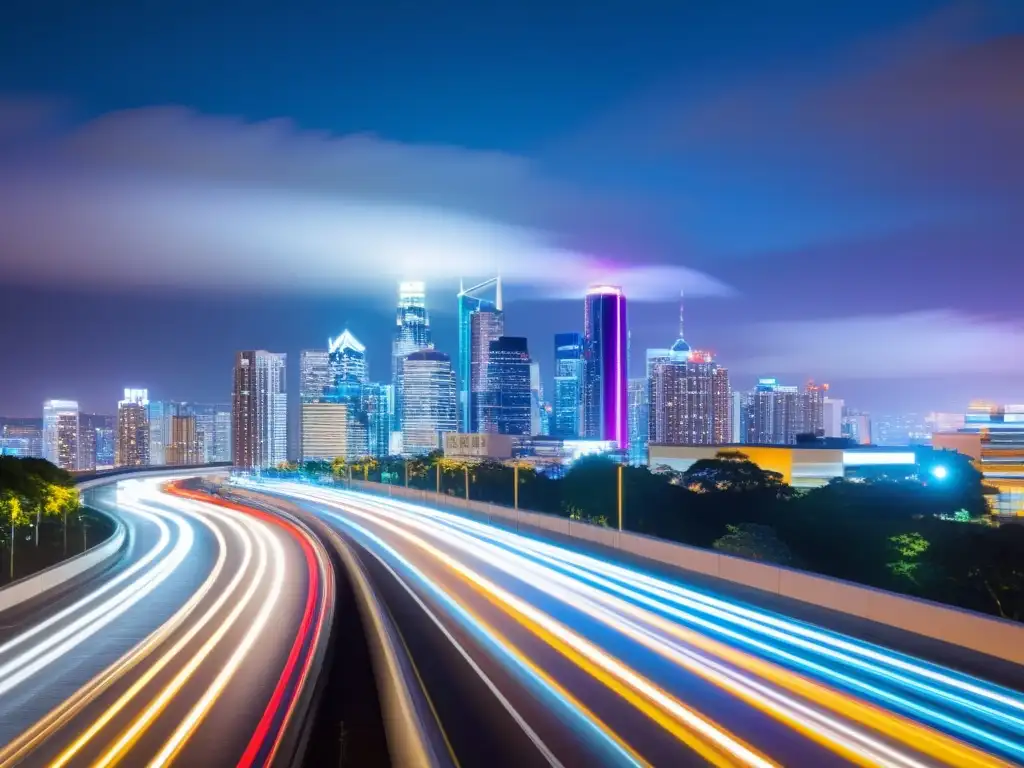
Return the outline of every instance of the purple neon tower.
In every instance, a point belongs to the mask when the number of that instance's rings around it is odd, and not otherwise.
[[[622,451],[628,448],[628,339],[625,295],[620,287],[600,285],[588,289],[585,300],[584,332],[585,336],[583,398],[584,424],[583,437],[592,439],[615,440]]]

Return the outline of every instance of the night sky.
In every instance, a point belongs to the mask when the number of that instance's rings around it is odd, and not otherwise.
[[[457,277],[506,279],[506,333],[525,336],[549,380],[554,332],[582,329],[582,294],[588,282],[620,282],[629,296],[634,371],[642,370],[643,348],[669,345],[676,335],[678,293],[686,290],[686,337],[693,346],[713,350],[739,388],[768,375],[796,385],[808,377],[831,382],[836,396],[869,410],[962,410],[969,398],[1024,402],[1024,2],[629,1],[280,2],[208,0],[176,2],[38,0],[5,8],[0,35],[0,415],[38,415],[45,397],[77,398],[85,410],[112,412],[124,386],[147,386],[155,398],[226,402],[235,350],[254,347],[289,353],[295,393],[298,353],[348,328],[369,347],[371,377],[387,379],[397,280],[426,279],[436,346],[454,356]]]

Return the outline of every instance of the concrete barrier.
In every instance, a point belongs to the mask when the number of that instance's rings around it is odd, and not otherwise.
[[[634,533],[599,527],[557,516],[525,511],[479,502],[470,502],[464,509],[473,516],[483,515],[497,523],[524,526],[535,531],[549,531],[603,545],[684,570],[720,578],[726,581],[889,626],[1019,664],[1024,664],[1024,624],[1008,621],[961,609],[807,572],[761,563]],[[453,497],[418,491],[415,502],[451,507]]]
[[[127,533],[123,522],[114,518],[115,530],[112,536],[100,544],[80,554],[16,581],[0,589],[0,613],[34,598],[67,582],[93,569],[106,565],[120,556],[127,540]],[[216,467],[188,470],[181,468],[144,470],[128,469],[118,472],[105,473],[100,476],[83,478],[76,481],[75,485],[81,491],[117,482],[121,480],[190,475],[224,474],[225,468]]]

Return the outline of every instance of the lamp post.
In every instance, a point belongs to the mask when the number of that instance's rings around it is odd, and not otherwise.
[[[514,509],[518,510],[518,500],[519,492],[518,490],[519,484],[518,480],[519,476],[519,466],[517,461],[514,465]]]
[[[436,466],[436,491],[439,496],[441,492],[441,467],[440,462],[437,462],[435,466]]]
[[[620,532],[623,530],[623,468],[622,464],[619,464],[617,470],[617,477],[618,485],[617,496],[618,518],[618,528]]]
[[[465,498],[468,502],[470,500],[469,479],[468,468],[468,464],[464,464],[464,472]]]

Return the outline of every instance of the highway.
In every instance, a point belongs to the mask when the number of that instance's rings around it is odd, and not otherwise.
[[[88,492],[89,504],[115,512],[128,528],[129,545],[120,561],[102,573],[82,579],[64,590],[0,615],[0,745],[0,765],[96,766],[125,765],[246,766],[267,764],[280,752],[295,749],[292,724],[304,717],[312,668],[327,634],[333,603],[334,577],[322,546],[301,529],[262,512],[196,500],[185,487],[151,479],[127,480]]]
[[[1024,696],[1007,688],[701,589],[568,546],[482,524],[462,516],[393,499],[297,483],[273,482],[245,485],[320,518],[359,547],[360,556],[400,630],[448,743],[452,764],[467,766],[717,765],[788,766],[880,765],[913,768],[938,765],[999,766],[1024,763]]]

